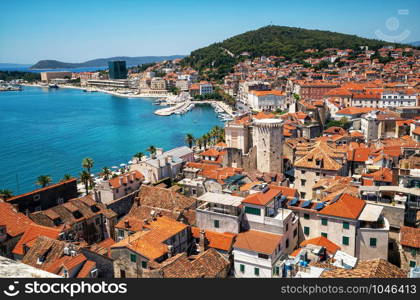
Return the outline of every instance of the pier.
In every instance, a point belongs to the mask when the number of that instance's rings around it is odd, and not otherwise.
[[[169,116],[173,114],[181,114],[186,112],[193,108],[195,104],[199,105],[200,104],[208,104],[212,106],[216,109],[216,112],[219,112],[223,111],[224,112],[231,117],[234,117],[234,113],[231,107],[223,102],[219,101],[209,100],[205,100],[201,101],[187,101],[179,103],[173,106],[161,109],[155,111],[155,114],[161,116]]]

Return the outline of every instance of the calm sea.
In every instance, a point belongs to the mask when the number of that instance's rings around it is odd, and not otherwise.
[[[188,132],[198,137],[205,133],[215,125],[223,126],[211,106],[198,106],[187,114],[162,117],[152,114],[159,106],[153,105],[153,99],[131,98],[133,99],[121,98],[101,93],[89,93],[72,89],[47,89],[31,87],[24,87],[22,92],[0,92],[0,189],[10,189],[16,194],[26,192],[36,188],[34,183],[39,175],[51,175],[54,182],[59,181],[66,172],[76,176],[81,170],[81,160],[85,157],[92,157],[95,162],[94,172],[98,172],[104,166],[111,167],[126,163],[138,152],[145,152],[150,145],[167,149],[184,145],[184,137]]]

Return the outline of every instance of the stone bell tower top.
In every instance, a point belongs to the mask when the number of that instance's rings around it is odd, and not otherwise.
[[[282,150],[283,144],[282,142],[283,138],[283,121],[280,119],[262,119],[254,121],[254,133],[255,143],[257,150],[257,171],[271,173],[271,172],[282,173],[283,169],[283,163],[282,159],[283,149]]]

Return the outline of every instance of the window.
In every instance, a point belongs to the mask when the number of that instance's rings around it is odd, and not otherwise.
[[[288,225],[290,224],[286,224],[285,231],[288,232]]]
[[[132,262],[136,262],[137,260],[137,256],[134,254],[130,254],[130,261]]]
[[[316,172],[316,176],[320,176],[320,172]]]
[[[120,270],[120,278],[126,278],[126,274],[125,270]]]
[[[124,230],[120,229],[118,231],[118,236],[120,237],[124,237]]]
[[[245,206],[245,213],[256,215],[260,216],[261,215],[261,211],[260,209],[251,207]]]
[[[321,219],[321,223],[323,226],[327,226],[328,224],[328,219],[324,218]]]
[[[301,198],[305,198],[306,194],[305,192],[301,192],[301,194],[300,192]]]
[[[274,272],[273,271],[274,275],[275,275],[279,276],[280,274],[280,267],[276,266],[275,265]]]
[[[303,175],[307,172],[302,170],[301,173]]]
[[[349,227],[350,224],[347,222],[343,222],[343,229],[349,229],[350,225]]]
[[[322,236],[326,238],[328,238],[328,234],[323,232],[322,231],[321,236]]]
[[[416,261],[410,261],[409,264],[410,268],[415,268],[416,266]]]
[[[145,269],[147,268],[147,261],[142,261],[141,264],[142,268]]]
[[[296,237],[297,235],[297,230],[296,228],[293,232],[293,237]]]
[[[219,228],[220,227],[220,223],[219,220],[214,220],[214,226],[215,228]]]
[[[301,180],[301,186],[305,186],[306,182],[306,180],[302,179]]]
[[[99,225],[100,223],[100,217],[96,218],[95,221],[96,225]]]
[[[310,215],[306,213],[304,215],[304,219],[307,220],[311,219],[310,218]]]
[[[342,240],[342,244],[345,245],[349,245],[349,237],[345,236],[343,236]]]
[[[255,276],[259,276],[259,268],[254,268],[254,272]]]
[[[370,238],[370,246],[372,247],[376,247],[377,243],[377,239],[375,238]]]
[[[286,249],[289,248],[289,239],[286,239]]]
[[[245,273],[245,265],[241,264],[240,265],[240,271],[241,273]]]
[[[305,235],[309,235],[310,231],[310,228],[308,227],[304,227],[304,233]]]
[[[258,258],[267,259],[269,259],[269,256],[267,255],[262,253],[258,253]]]

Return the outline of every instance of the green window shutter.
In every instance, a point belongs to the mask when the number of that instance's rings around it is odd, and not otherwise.
[[[349,237],[345,236],[343,236],[342,240],[342,244],[345,245],[349,245]]]
[[[241,264],[240,265],[240,272],[243,273],[245,272],[245,265]]]
[[[410,268],[415,268],[416,266],[416,262],[414,261],[410,261],[409,264]]]
[[[137,260],[137,256],[134,254],[130,254],[130,261],[132,262],[136,262]]]
[[[245,213],[256,215],[260,216],[261,215],[261,211],[260,209],[251,207],[245,206]]]
[[[350,225],[348,222],[343,222],[343,229],[349,229]]]
[[[214,220],[214,226],[215,228],[219,228],[220,227],[220,223],[219,220]]]
[[[146,261],[142,261],[141,264],[143,269],[146,269],[147,267],[147,262]]]
[[[257,276],[259,276],[259,268],[255,268],[254,270],[254,274]]]
[[[377,243],[377,239],[375,238],[370,238],[370,246],[372,247],[376,247]]]
[[[308,227],[304,227],[304,233],[305,235],[309,235],[310,231],[310,228]]]
[[[322,236],[326,238],[328,238],[328,234],[326,233],[321,233],[321,237]]]
[[[328,219],[324,218],[321,219],[321,223],[323,226],[327,226],[328,224]]]
[[[280,268],[277,266],[275,266],[274,271],[274,275],[277,275],[278,276],[280,272]]]

